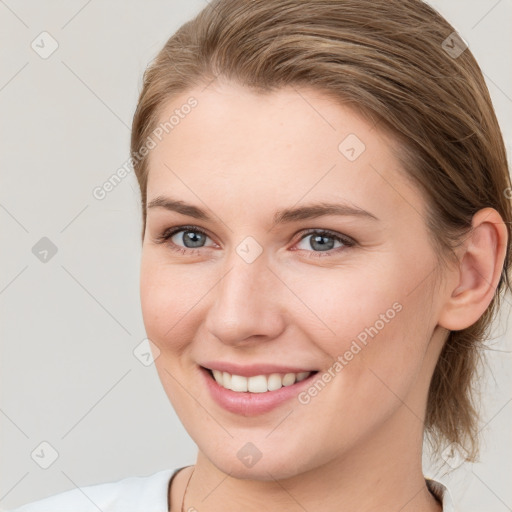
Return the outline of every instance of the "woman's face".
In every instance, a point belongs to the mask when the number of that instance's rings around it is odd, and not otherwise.
[[[437,262],[427,234],[424,199],[400,174],[398,160],[392,155],[390,139],[370,122],[314,90],[287,88],[264,96],[235,85],[226,83],[189,91],[168,104],[160,121],[176,120],[151,150],[147,194],[148,211],[141,266],[141,297],[144,322],[149,339],[155,344],[155,362],[162,384],[179,417],[202,453],[219,469],[236,477],[262,479],[289,477],[358,453],[395,449],[397,445],[420,447],[427,389],[446,330],[436,324],[443,305],[443,288],[432,287]],[[293,384],[293,376],[287,376],[280,390],[258,392],[283,383],[277,374],[314,372],[319,372]],[[224,384],[239,390],[248,385],[254,392],[226,390],[203,367],[216,368]],[[198,103],[192,108],[181,108],[192,95]],[[171,201],[180,201],[181,207],[174,210]]]

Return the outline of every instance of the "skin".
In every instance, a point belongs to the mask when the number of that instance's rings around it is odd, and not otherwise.
[[[448,329],[462,329],[476,322],[491,301],[504,260],[507,233],[500,215],[490,207],[475,214],[473,235],[460,247],[460,263],[440,272],[426,229],[424,198],[403,175],[393,151],[393,139],[364,118],[315,90],[284,88],[263,96],[232,83],[217,81],[205,89],[197,88],[173,99],[161,113],[164,121],[193,94],[199,103],[150,153],[147,199],[168,195],[206,209],[214,220],[205,221],[157,207],[148,209],[141,265],[141,304],[147,334],[154,344],[156,369],[169,399],[198,449],[197,464],[178,473],[170,490],[171,510],[180,510],[186,484],[194,469],[183,508],[204,511],[281,511],[316,510],[321,495],[323,511],[438,511],[442,509],[427,489],[421,467],[423,424],[429,382]],[[403,307],[307,405],[294,399],[263,415],[248,417],[226,411],[212,400],[198,373],[198,362],[215,359],[240,363],[278,362],[326,371],[365,328],[371,326],[397,302]],[[270,227],[275,210],[320,201],[348,202],[374,214],[379,220],[331,215]],[[168,227],[194,225],[208,232],[202,247],[188,250],[180,232],[171,239],[185,254],[171,250],[172,242],[156,243]],[[357,241],[351,248],[337,241],[328,257],[303,233],[309,228],[330,230]],[[365,143],[364,153],[350,162],[337,147],[351,133]],[[237,246],[250,235],[264,251],[250,264],[236,253]],[[247,442],[253,443],[263,455],[253,467],[245,467],[236,454]],[[435,275],[442,277],[435,287]]]

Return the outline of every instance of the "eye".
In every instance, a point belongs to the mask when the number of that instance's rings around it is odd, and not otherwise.
[[[168,229],[155,239],[155,243],[165,243],[169,245],[170,249],[183,254],[187,253],[192,254],[196,254],[198,249],[205,247],[205,242],[209,237],[206,232],[195,226],[181,226]]]
[[[297,245],[303,244],[303,247],[297,249],[308,252],[308,257],[321,257],[330,256],[355,245],[357,242],[348,236],[327,230],[311,229],[303,234]],[[166,230],[159,236],[155,239],[155,243],[168,245],[171,250],[184,254],[199,254],[201,248],[207,247],[206,240],[210,238],[205,231],[196,226],[177,226]],[[336,243],[341,244],[335,248]],[[308,242],[305,241],[309,238]]]
[[[300,250],[305,250],[310,252],[309,257],[317,257],[330,256],[355,245],[355,241],[347,236],[335,233],[328,230],[308,230],[302,237],[299,242],[299,244],[303,243],[303,247],[299,247]],[[336,243],[342,244],[340,245],[342,246],[334,247]],[[313,248],[313,252],[309,250]],[[309,241],[305,241],[309,238]]]

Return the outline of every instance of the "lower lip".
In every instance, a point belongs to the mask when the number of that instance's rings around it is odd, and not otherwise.
[[[237,392],[226,389],[218,384],[207,369],[200,367],[200,370],[205,380],[206,385],[210,392],[212,397],[216,403],[225,409],[233,413],[244,416],[255,416],[272,410],[281,404],[297,396],[302,389],[308,387],[316,373],[314,373],[305,379],[290,386],[284,386],[277,390],[263,393],[241,392]]]

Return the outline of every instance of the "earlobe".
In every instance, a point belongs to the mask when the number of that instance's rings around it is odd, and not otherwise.
[[[457,285],[451,290],[447,290],[450,295],[445,304],[439,319],[439,325],[449,330],[462,330],[474,324],[483,314],[491,302],[500,278],[504,262],[508,237],[507,229],[500,214],[494,208],[486,208],[479,210],[473,217],[472,224],[473,230],[467,235],[458,270],[453,271],[458,273]]]

